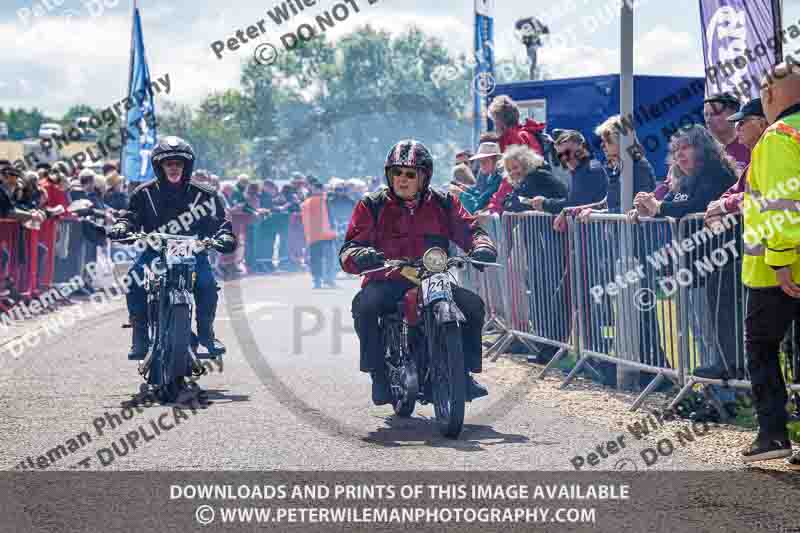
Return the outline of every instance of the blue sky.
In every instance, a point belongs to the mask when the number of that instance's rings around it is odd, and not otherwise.
[[[37,107],[58,115],[77,102],[104,108],[124,97],[130,41],[130,0],[3,0],[0,6],[0,96],[0,107]],[[230,0],[226,2],[203,0],[140,0],[150,70],[155,78],[169,72],[172,84],[170,100],[195,105],[211,91],[237,87],[241,63],[248,58],[258,43],[275,41],[288,30],[286,23],[279,28],[266,15],[280,0]],[[496,51],[498,56],[526,58],[523,47],[514,40],[513,24],[520,17],[539,16],[550,20],[551,33],[561,36],[540,52],[540,60],[551,78],[616,73],[619,65],[619,24],[617,16],[605,17],[612,0],[496,0]],[[703,75],[698,0],[638,0],[635,28],[636,73],[676,75]],[[452,51],[469,51],[472,41],[472,0],[379,0],[372,6],[365,0],[350,0],[362,9],[328,32],[333,39],[365,22],[396,33],[413,23],[443,40]],[[264,18],[267,35],[217,59],[208,44],[227,37]],[[800,21],[800,1],[785,1],[784,20],[786,25]],[[316,6],[304,12],[315,16],[343,0],[319,0]],[[299,16],[288,23],[295,28],[302,20]],[[560,17],[554,9],[565,11]]]

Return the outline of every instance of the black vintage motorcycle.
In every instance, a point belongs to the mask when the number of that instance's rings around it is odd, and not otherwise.
[[[450,269],[464,267],[468,264],[487,266],[501,266],[497,264],[476,261],[466,256],[448,257],[447,252],[440,247],[432,247],[426,251],[421,260],[412,261],[394,260],[386,261],[383,267],[362,272],[363,275],[391,268],[399,269],[402,275],[419,286],[408,290],[398,305],[397,311],[379,317],[385,355],[385,362],[396,416],[408,417],[413,413],[418,400],[422,406],[433,402],[436,421],[441,433],[448,438],[458,438],[463,426],[466,398],[466,374],[460,328],[464,327],[466,319],[454,300],[452,287],[459,284]]]
[[[140,389],[144,394],[152,387],[160,401],[167,403],[174,402],[185,389],[199,395],[199,387],[188,378],[203,374],[205,370],[194,358],[214,358],[198,352],[196,338],[191,329],[192,313],[195,306],[193,292],[196,275],[196,254],[212,247],[215,242],[211,239],[200,240],[195,237],[153,232],[149,233],[136,233],[115,242],[128,243],[144,239],[157,254],[154,260],[145,267],[144,286],[147,297],[147,316],[151,345],[148,354],[139,366],[139,372],[146,381]]]

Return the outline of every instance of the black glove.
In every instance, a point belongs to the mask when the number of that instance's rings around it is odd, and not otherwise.
[[[470,252],[469,257],[474,260],[486,263],[494,263],[497,258],[497,254],[495,250],[491,248],[484,246],[480,246],[475,248]],[[472,265],[476,268],[481,271],[483,271],[484,267],[483,265]]]
[[[385,255],[374,248],[368,247],[358,250],[353,256],[353,260],[357,267],[362,271],[383,266],[385,261]]]
[[[228,254],[233,252],[236,248],[236,241],[231,237],[226,236],[213,239],[211,243],[211,247],[215,250],[223,254]]]
[[[107,233],[107,237],[112,240],[119,240],[125,238],[129,233],[126,224],[114,224]]]

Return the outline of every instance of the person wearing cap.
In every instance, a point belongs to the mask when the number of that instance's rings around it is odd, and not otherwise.
[[[737,97],[729,92],[724,92],[704,99],[704,116],[707,128],[715,139],[723,145],[727,154],[735,160],[741,174],[750,161],[750,149],[739,141],[735,126],[727,119],[733,114],[739,112],[741,105]]]
[[[575,130],[566,130],[554,141],[559,161],[568,168],[572,176],[572,180],[567,198],[546,198],[542,196],[534,197],[529,203],[534,210],[558,214],[565,208],[588,204],[592,204],[603,200],[607,194],[608,179],[604,167],[597,161],[592,159],[587,142],[582,134]]]
[[[503,181],[501,169],[497,165],[502,156],[499,145],[495,142],[484,142],[479,146],[478,153],[470,158],[470,162],[479,166],[475,185],[463,191],[460,197],[463,207],[470,213],[474,213],[485,208],[494,194],[498,191]]]
[[[760,93],[764,114],[770,124],[754,148],[746,182],[742,211],[744,216],[742,281],[747,290],[746,307],[744,316],[745,350],[759,428],[756,440],[741,453],[744,463],[791,456],[792,450],[787,428],[788,417],[786,407],[788,397],[779,359],[779,345],[800,309],[800,215],[797,211],[800,204],[800,64],[785,62],[774,66],[762,82]],[[800,452],[786,460],[789,468],[800,469]]]
[[[756,98],[744,105],[741,110],[729,116],[727,120],[735,125],[735,129],[738,141],[752,151],[769,124],[763,110],[761,99]],[[737,214],[741,212],[741,205],[744,195],[749,167],[749,162],[736,183],[727,190],[719,199],[712,202],[708,205],[705,215],[706,226],[712,227],[726,214]]]

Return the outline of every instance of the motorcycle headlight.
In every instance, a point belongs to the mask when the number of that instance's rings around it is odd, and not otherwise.
[[[446,270],[447,262],[447,253],[443,249],[436,247],[428,249],[423,256],[423,267],[430,272],[438,273]]]

